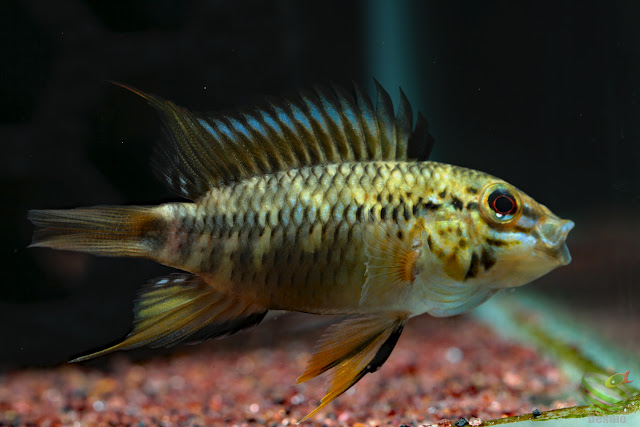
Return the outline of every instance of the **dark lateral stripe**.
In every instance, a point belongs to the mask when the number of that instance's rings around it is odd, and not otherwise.
[[[507,245],[508,243],[504,241],[490,238],[486,238],[485,240],[487,244],[498,247],[501,247]]]
[[[530,231],[531,231],[532,227],[524,227],[517,225],[515,225],[513,229],[513,230],[517,232],[526,233]]]

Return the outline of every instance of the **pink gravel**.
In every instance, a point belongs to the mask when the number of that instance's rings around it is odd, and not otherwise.
[[[324,394],[326,379],[322,377],[297,386],[294,381],[303,371],[314,345],[323,329],[305,326],[320,317],[290,315],[266,322],[250,332],[192,347],[180,347],[171,355],[135,362],[125,352],[107,360],[107,369],[98,369],[88,365],[73,364],[44,369],[25,369],[7,372],[0,376],[0,425],[32,425],[45,426],[74,425],[189,426],[232,425],[244,426],[259,425],[274,426],[294,424],[314,408]],[[480,420],[530,412],[534,407],[543,410],[572,405],[576,402],[557,400],[571,385],[555,365],[532,349],[501,340],[489,329],[468,316],[449,319],[438,319],[422,316],[410,321],[390,358],[378,372],[366,376],[354,387],[312,418],[306,425],[346,426],[419,425],[424,424],[453,425],[462,416],[477,426]]]

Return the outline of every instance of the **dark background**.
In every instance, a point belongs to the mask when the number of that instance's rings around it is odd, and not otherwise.
[[[2,232],[0,299],[0,365],[9,366],[57,363],[125,336],[130,327],[132,301],[139,286],[149,279],[169,270],[147,261],[97,258],[85,255],[27,248],[32,230],[25,213],[32,208],[66,208],[98,204],[154,204],[175,199],[152,177],[148,158],[159,133],[159,119],[143,100],[106,82],[119,81],[162,96],[194,110],[214,110],[253,102],[265,94],[278,94],[317,83],[359,81],[371,88],[373,75],[396,97],[399,84],[428,120],[437,145],[432,159],[487,171],[509,181],[578,225],[568,240],[575,262],[531,285],[598,324],[615,315],[628,320],[620,344],[640,342],[638,277],[640,260],[640,106],[640,3],[632,1],[476,2],[373,1],[369,2],[227,1],[9,1],[0,2],[0,111]]]

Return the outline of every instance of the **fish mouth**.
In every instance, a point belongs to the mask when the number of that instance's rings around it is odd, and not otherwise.
[[[552,215],[548,215],[540,219],[536,225],[535,230],[539,240],[538,248],[546,255],[558,262],[561,265],[568,265],[571,261],[571,256],[566,244],[566,239],[569,232],[575,227],[574,221],[561,219]]]

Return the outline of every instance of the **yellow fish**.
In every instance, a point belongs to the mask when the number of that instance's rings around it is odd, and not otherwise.
[[[434,142],[420,113],[414,128],[412,110],[402,90],[397,116],[387,92],[377,83],[376,106],[356,84],[352,91],[333,85],[300,92],[289,99],[269,98],[264,106],[240,109],[230,113],[196,114],[165,100],[122,85],[146,99],[162,115],[167,137],[154,156],[155,171],[172,190],[192,201],[151,206],[102,206],[64,210],[30,210],[29,219],[37,226],[32,246],[78,251],[107,256],[145,257],[186,272],[156,279],[142,289],[135,307],[134,329],[121,343],[75,361],[144,345],[164,346],[228,335],[259,323],[270,309],[351,316],[326,331],[298,384],[331,370],[328,391],[318,408],[301,420],[308,418],[385,362],[394,347],[408,318],[418,315],[451,316],[473,309],[502,288],[521,286],[571,260],[565,240],[574,223],[560,218],[506,181],[474,170],[426,160]]]

